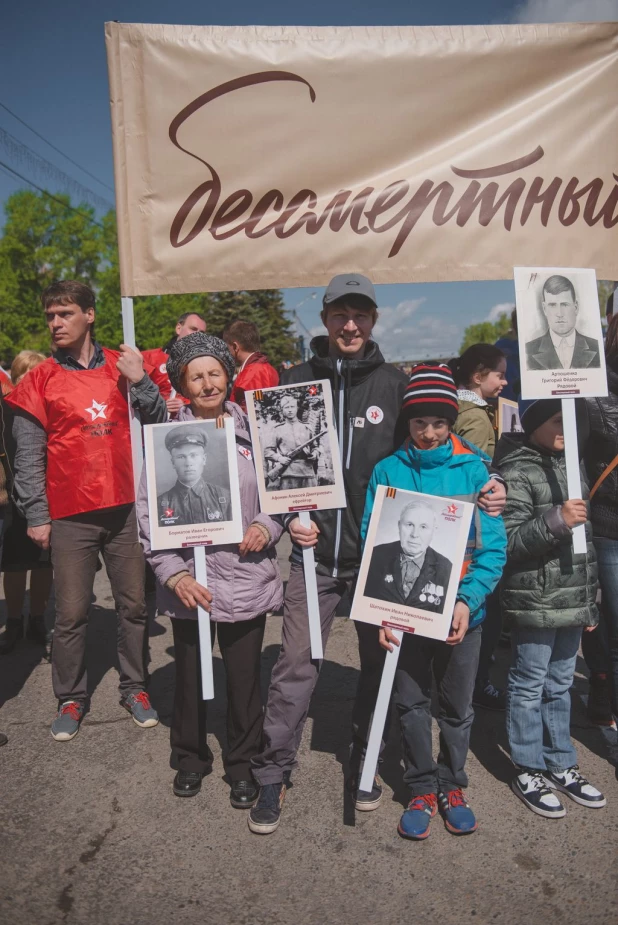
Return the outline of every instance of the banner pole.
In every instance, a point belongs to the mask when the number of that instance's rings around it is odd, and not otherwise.
[[[570,500],[582,498],[580,467],[576,419],[575,399],[564,397],[561,401],[562,407],[563,427],[567,476],[568,495]],[[573,549],[575,554],[586,554],[587,548],[585,525],[581,524],[573,528]]]
[[[212,647],[210,618],[208,612],[198,605],[199,644],[200,648],[200,658],[202,681],[202,700],[214,700],[214,684],[212,658]],[[205,549],[202,545],[194,548],[195,579],[201,585],[207,588],[207,571]]]
[[[383,734],[390,703],[395,674],[401,649],[401,642],[404,634],[403,630],[392,630],[393,634],[400,642],[400,646],[393,645],[393,651],[387,652],[369,734],[359,788],[362,792],[371,792],[377,768]]]
[[[128,404],[129,408],[133,471],[136,496],[140,482],[143,460],[143,450],[141,422],[138,414],[129,399]],[[136,350],[133,297],[121,297],[123,332],[124,343]]]
[[[321,624],[319,606],[314,552],[313,548],[303,548],[303,560],[305,583],[307,600],[311,656],[312,660],[323,660],[323,655]],[[311,519],[308,511],[301,511],[299,515],[300,522],[303,527],[310,529]]]

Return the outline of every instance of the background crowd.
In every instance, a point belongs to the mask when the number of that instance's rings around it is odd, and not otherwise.
[[[0,654],[6,658],[23,639],[52,661],[53,689],[59,706],[50,731],[58,742],[75,738],[88,705],[85,641],[94,576],[104,560],[117,610],[120,702],[141,729],[159,722],[148,695],[144,556],[156,584],[158,610],[172,620],[177,669],[171,741],[175,795],[196,796],[213,760],[207,742],[207,710],[201,692],[196,606],[208,608],[226,666],[228,693],[226,769],[234,808],[251,808],[249,827],[263,835],[276,830],[320,666],[311,659],[301,549],[314,546],[324,646],[340,599],[353,591],[359,564],[368,486],[382,465],[405,449],[406,480],[415,452],[422,467],[426,451],[465,454],[486,536],[496,536],[493,565],[474,560],[460,587],[492,574],[456,613],[447,646],[422,655],[439,684],[442,753],[436,764],[414,724],[430,715],[426,675],[419,681],[420,640],[409,641],[394,698],[402,727],[406,776],[413,797],[399,828],[403,836],[423,839],[438,808],[455,835],[474,831],[477,824],[463,794],[472,706],[505,711],[516,777],[512,789],[540,816],[564,815],[556,788],[584,805],[601,807],[606,801],[579,773],[568,733],[569,693],[580,639],[590,678],[588,716],[591,722],[611,726],[618,711],[618,578],[618,325],[609,302],[606,347],[609,396],[577,403],[583,485],[594,486],[590,504],[567,500],[559,402],[520,403],[523,434],[498,439],[495,412],[497,396],[518,397],[519,377],[516,321],[498,344],[474,344],[446,366],[430,362],[401,371],[386,363],[371,335],[379,311],[373,286],[366,277],[343,275],[332,280],[324,295],[321,318],[328,333],[312,340],[310,361],[277,369],[261,351],[259,327],[248,317],[234,318],[214,332],[199,311],[182,312],[166,345],[142,351],[106,349],[95,337],[95,296],[87,286],[70,280],[50,285],[41,301],[53,346],[52,358],[22,349],[1,381],[0,523],[7,618]],[[244,538],[239,546],[208,549],[208,588],[195,581],[192,555],[179,551],[152,552],[145,482],[134,500],[127,410],[131,402],[145,424],[231,416],[236,434]],[[246,390],[318,379],[330,379],[345,471],[347,508],[319,513],[305,529],[297,517],[271,518],[260,512],[245,401]],[[370,793],[359,790],[359,778],[389,634],[356,622],[361,670],[352,723],[348,786],[360,811],[376,809],[383,795],[378,776]],[[260,694],[260,658],[266,615],[283,604],[283,642],[264,706]],[[510,633],[513,657],[507,693],[490,680],[493,654],[501,633]],[[284,594],[274,549],[284,529],[292,537],[291,575]],[[570,553],[573,526],[588,524],[589,549],[581,561]],[[350,428],[372,405],[381,409],[380,427]],[[434,491],[448,496],[447,456]],[[88,479],[74,479],[77,462],[84,461]],[[544,741],[548,729],[557,730],[552,752]],[[45,614],[54,581],[55,614]],[[547,494],[547,471],[554,467],[556,482]],[[29,572],[29,615],[23,614]]]

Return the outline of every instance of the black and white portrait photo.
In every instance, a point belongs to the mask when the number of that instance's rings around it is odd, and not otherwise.
[[[377,488],[351,612],[351,619],[404,630],[437,639],[446,639],[449,631],[474,506],[467,502],[381,486]]]
[[[306,499],[306,507],[314,507],[309,500],[314,492],[323,501],[319,506],[339,507],[339,487],[343,490],[336,436],[332,421],[332,395],[330,382],[318,382],[270,388],[247,393],[247,406],[254,447],[261,448],[256,464],[261,496],[270,496],[270,501],[262,499],[262,509],[269,513],[278,513],[292,509],[295,499]]]
[[[429,502],[424,500],[407,501],[399,515],[397,524],[399,536],[395,541],[374,546],[365,587],[365,594],[370,597],[442,613],[452,568],[452,561],[432,546],[437,528],[437,512]]]
[[[603,388],[605,377],[602,333],[595,273],[593,269],[551,268],[514,268],[522,378],[522,393],[524,398],[542,398],[560,396],[589,396],[606,393]]]
[[[183,542],[158,546],[174,537],[184,538],[184,544],[197,534],[180,529],[186,527],[199,527],[206,537],[210,527],[230,525],[235,521],[235,508],[240,509],[239,501],[234,505],[234,496],[238,494],[235,440],[230,446],[230,424],[218,427],[214,420],[154,425],[145,428],[146,461],[153,548],[170,548]]]
[[[519,410],[517,402],[511,401],[500,397],[498,400],[498,435],[500,436],[504,433],[519,433],[523,432],[519,416]]]

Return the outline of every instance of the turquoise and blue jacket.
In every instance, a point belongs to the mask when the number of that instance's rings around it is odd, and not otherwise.
[[[364,544],[373,507],[377,487],[381,485],[475,503],[475,511],[471,525],[457,598],[467,604],[470,610],[470,628],[481,623],[485,616],[485,600],[497,585],[506,561],[507,539],[502,517],[491,517],[480,509],[476,504],[480,490],[488,481],[487,463],[490,458],[452,433],[450,438],[444,445],[432,450],[418,450],[409,439],[392,455],[384,459],[375,466],[368,486],[361,528],[361,537]]]

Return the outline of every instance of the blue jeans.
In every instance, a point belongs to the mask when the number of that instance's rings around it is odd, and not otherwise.
[[[598,562],[599,576],[602,592],[602,603],[600,609],[600,622],[597,630],[591,633],[585,633],[582,642],[582,650],[587,666],[591,673],[603,673],[609,676],[611,687],[613,709],[618,712],[618,540],[602,537],[593,537]]]
[[[581,626],[556,629],[515,628],[511,629],[512,661],[508,679],[506,720],[511,756],[516,766],[539,770],[562,771],[577,764],[577,754],[570,737],[570,718],[571,706],[570,693],[582,631]]]

